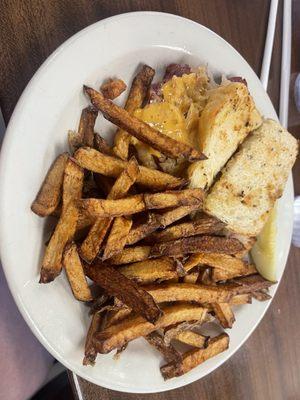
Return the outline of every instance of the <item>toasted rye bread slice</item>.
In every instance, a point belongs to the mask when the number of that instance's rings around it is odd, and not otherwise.
[[[203,189],[208,189],[211,185],[216,175],[229,159],[250,132],[259,127],[262,123],[262,119],[248,90],[247,86],[242,83],[235,82],[225,86],[221,86],[211,91],[209,97],[208,102],[201,115],[199,122],[199,132],[198,139],[199,149],[206,155],[208,159],[200,162],[193,163],[189,168],[188,173],[191,187],[199,187]]]
[[[279,123],[272,120],[266,120],[261,127],[245,140],[241,147],[223,170],[221,178],[215,183],[205,202],[204,208],[207,213],[216,217],[227,224],[227,228],[234,232],[250,236],[257,236],[261,231],[276,200],[282,195],[288,176],[297,156],[298,148],[297,140],[282,127]]]

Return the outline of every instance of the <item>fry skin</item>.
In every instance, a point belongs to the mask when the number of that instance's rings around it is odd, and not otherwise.
[[[103,138],[97,133],[95,133],[94,136],[94,143],[93,147],[98,151],[104,154],[108,155],[112,155],[112,150],[111,148],[104,138]]]
[[[125,344],[141,336],[145,336],[158,329],[184,321],[190,321],[195,320],[199,321],[204,320],[207,312],[205,308],[196,305],[188,304],[182,304],[178,305],[166,306],[162,308],[163,314],[157,321],[155,325],[138,316],[129,317],[125,320],[110,327],[94,335],[94,341],[96,349],[100,353],[107,353],[116,348],[120,348]]]
[[[156,332],[153,332],[145,336],[146,341],[155,348],[163,355],[164,359],[168,362],[177,361],[181,360],[182,357],[180,353],[170,344],[168,345],[164,342],[163,337]]]
[[[242,250],[243,246],[237,239],[232,239],[223,237],[211,236],[193,236],[195,237],[190,237],[176,240],[168,242],[158,243],[153,246],[150,253],[150,257],[156,257],[164,255],[167,256],[174,256],[174,257],[192,253],[204,252],[207,253],[219,253],[234,254],[237,252]]]
[[[133,114],[135,110],[142,107],[145,98],[154,76],[155,72],[152,68],[144,64],[142,68],[133,80],[127,100],[125,104],[125,109],[129,114]],[[118,129],[116,133],[114,142],[114,146],[113,150],[116,155],[123,160],[127,160],[128,158],[129,147],[131,136],[127,132],[122,129]]]
[[[85,274],[110,295],[115,296],[134,311],[153,323],[158,319],[161,314],[161,311],[155,303],[152,297],[146,291],[139,287],[132,281],[113,268],[106,265],[97,260],[94,264],[89,265],[85,265]]]
[[[48,171],[46,176],[40,189],[34,201],[31,206],[31,210],[36,214],[40,216],[47,216],[53,213],[57,208],[60,202],[61,197],[62,193],[62,189],[64,174],[65,169],[68,158],[68,153],[64,153],[59,155],[53,163]]]
[[[127,161],[123,161],[114,157],[109,156],[91,148],[79,148],[74,155],[74,156],[80,166],[94,172],[99,173],[105,176],[117,178],[121,172],[127,167]],[[153,170],[139,165],[140,173],[137,179],[137,183],[154,190],[166,190],[181,187],[187,183],[184,179],[177,178],[157,170]]]
[[[103,320],[103,314],[99,312],[97,312],[93,314],[91,321],[86,338],[85,345],[85,350],[84,354],[83,365],[94,365],[97,356],[97,352],[94,345],[93,340],[93,338],[94,334],[100,330]]]
[[[110,261],[112,265],[120,265],[124,264],[135,263],[140,261],[147,260],[149,256],[151,248],[150,246],[136,246],[134,247],[130,247],[126,248],[120,253],[112,257]]]
[[[112,100],[113,100],[126,90],[127,86],[123,80],[119,79],[109,79],[107,82],[101,85],[100,89],[103,94],[105,98]]]
[[[228,349],[229,343],[229,336],[225,333],[224,333],[214,338],[208,340],[207,347],[203,349],[194,349],[185,353],[181,362],[173,362],[161,367],[161,372],[165,380],[183,375],[189,371],[202,363],[208,359],[213,357],[222,352]]]
[[[47,283],[52,281],[60,274],[62,267],[62,256],[65,245],[73,240],[76,229],[79,213],[75,203],[82,195],[83,180],[84,176],[83,171],[79,166],[70,159],[68,159],[65,169],[63,184],[63,203],[61,216],[53,234],[46,249],[42,264],[40,280],[40,283]]]
[[[202,153],[186,144],[173,139],[133,116],[128,113],[125,109],[123,109],[104,97],[101,93],[91,88],[84,85],[84,91],[90,98],[92,105],[102,112],[102,113],[105,118],[141,141],[149,145],[163,154],[171,158],[184,158],[191,162],[206,159],[206,158]]]
[[[82,301],[92,301],[92,296],[91,291],[89,287],[84,273],[82,264],[78,254],[76,245],[74,244],[67,245],[63,253],[63,265],[65,269],[73,294],[76,299]]]
[[[78,129],[78,132],[68,131],[68,139],[69,145],[71,152],[73,152],[80,147],[85,146],[92,147],[94,140],[94,129],[95,123],[98,113],[98,112],[93,106],[88,106],[82,110],[81,116]]]

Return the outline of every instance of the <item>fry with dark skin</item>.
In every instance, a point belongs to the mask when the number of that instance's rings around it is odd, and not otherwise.
[[[142,68],[133,80],[126,103],[124,108],[129,114],[133,114],[135,110],[142,107],[145,98],[154,76],[155,72],[152,68],[144,64]],[[115,154],[123,160],[127,160],[128,158],[130,141],[131,137],[127,132],[122,129],[118,129],[116,133],[114,142],[114,146],[113,150]]]
[[[88,106],[82,110],[81,116],[78,129],[78,132],[69,131],[68,138],[70,148],[72,152],[78,148],[84,146],[93,147],[94,137],[94,129],[95,123],[98,113],[98,112],[94,107]]]
[[[181,355],[171,344],[167,345],[164,341],[162,337],[157,332],[153,332],[145,336],[146,341],[155,348],[163,355],[164,359],[168,362],[177,361],[181,360],[182,356]]]
[[[162,307],[163,315],[159,318],[155,324],[150,323],[140,316],[130,316],[124,320],[105,329],[101,332],[94,335],[94,341],[96,349],[100,353],[108,353],[112,350],[121,347],[130,341],[142,336],[146,336],[152,332],[170,325],[179,323],[183,321],[201,321],[205,319],[206,313],[206,309],[197,305],[187,304],[183,303],[183,304]]]
[[[110,146],[108,144],[105,139],[101,137],[98,133],[95,133],[94,136],[94,145],[93,147],[98,151],[103,153],[104,154],[108,155],[112,155],[112,150]]]
[[[229,343],[229,336],[225,333],[224,333],[214,338],[208,340],[207,347],[203,349],[194,349],[189,351],[184,354],[181,362],[172,362],[162,367],[161,368],[161,372],[165,380],[183,375],[189,371],[202,363],[208,359],[215,356],[220,353],[228,349]]]
[[[36,214],[43,217],[52,214],[57,208],[60,202],[62,193],[62,189],[64,174],[65,169],[68,158],[68,153],[64,153],[59,155],[53,163],[48,171],[46,176],[40,189],[34,201],[31,206],[31,210]]]
[[[106,291],[110,295],[115,296],[134,311],[148,320],[153,323],[158,319],[161,314],[161,311],[155,303],[152,297],[144,290],[138,287],[134,282],[127,278],[112,267],[103,264],[98,260],[90,265],[85,264],[85,272],[87,276]]]
[[[151,250],[150,257],[156,257],[164,255],[167,256],[175,256],[173,257],[181,256],[187,254],[202,252],[203,253],[217,253],[234,254],[237,252],[242,250],[243,246],[237,239],[233,239],[229,238],[213,236],[193,236],[195,237],[190,237],[162,243],[158,243],[153,246]]]
[[[103,321],[103,314],[99,312],[97,312],[93,314],[86,338],[85,345],[85,350],[84,354],[83,365],[94,365],[97,356],[97,352],[94,345],[93,341],[93,337],[96,332],[100,331],[101,326]]]
[[[107,241],[102,258],[102,260],[108,259],[121,252],[126,244],[127,237],[131,228],[132,224],[131,218],[127,218],[122,216],[114,219],[112,227],[109,235]]]
[[[84,91],[90,98],[92,105],[102,112],[102,113],[105,118],[141,141],[149,145],[163,154],[171,158],[184,158],[191,162],[207,159],[205,158],[207,157],[197,150],[182,142],[177,141],[155,129],[142,121],[131,115],[124,109],[123,109],[104,97],[101,93],[91,88],[84,85]]]
[[[76,230],[79,212],[75,204],[82,195],[83,180],[84,176],[83,171],[77,164],[70,159],[68,159],[65,169],[63,184],[63,201],[62,212],[60,218],[53,234],[46,249],[42,264],[40,280],[40,283],[47,283],[52,281],[60,274],[62,267],[62,256],[64,248],[67,243],[72,241]]]
[[[82,264],[77,251],[77,246],[73,243],[74,244],[67,245],[64,251],[63,256],[63,265],[65,269],[73,294],[76,299],[82,301],[92,301],[92,296],[91,291],[89,287],[84,273]]]
[[[93,172],[99,173],[105,176],[117,178],[122,171],[127,167],[127,161],[123,161],[117,158],[109,156],[91,148],[79,148],[74,155],[74,156],[80,166]],[[164,190],[182,187],[187,183],[184,179],[174,177],[170,175],[157,170],[153,170],[139,165],[140,173],[137,179],[137,183],[138,183],[153,190]]]
[[[151,248],[150,246],[136,246],[134,247],[130,247],[126,248],[120,253],[112,257],[110,261],[112,265],[120,265],[124,264],[135,263],[140,261],[147,260],[149,256]]]
[[[202,189],[187,189],[179,191],[168,191],[163,193],[143,194],[138,194],[117,200],[89,199],[83,199],[78,202],[78,206],[82,212],[98,218],[105,218],[130,215],[150,209],[158,209],[183,205],[192,205],[200,207],[202,203],[203,193]],[[236,239],[230,239],[233,241]]]
[[[123,80],[119,79],[109,79],[108,81],[101,85],[100,89],[103,94],[105,98],[112,100],[113,100],[126,90],[127,86]]]

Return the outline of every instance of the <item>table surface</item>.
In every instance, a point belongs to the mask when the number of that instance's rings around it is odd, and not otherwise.
[[[46,0],[2,0],[0,18],[0,41],[1,45],[0,60],[0,105],[7,123],[17,101],[26,85],[39,66],[58,46],[72,35],[88,25],[104,18],[120,13],[141,10],[163,11],[187,17],[208,27],[222,36],[240,52],[259,75],[267,26],[269,7],[269,1],[265,0],[242,1],[238,0],[135,0],[104,1],[98,0],[54,0],[50,2]],[[84,399],[116,399],[120,400],[141,399],[157,400],[162,399],[192,399],[210,400],[219,399],[226,400],[245,399],[249,400],[273,399],[297,400],[300,396],[300,337],[298,332],[300,328],[300,275],[299,271],[300,257],[300,250],[292,247],[284,276],[274,300],[266,315],[256,330],[238,352],[227,362],[207,377],[186,387],[161,394],[143,395],[124,394],[101,388],[79,378],[79,383]],[[268,92],[276,108],[278,108],[280,75],[282,2],[280,1]],[[300,2],[295,0],[293,4],[292,82],[296,72],[300,70]],[[290,131],[300,138],[300,117],[295,108],[291,91],[289,123]],[[295,190],[296,194],[300,194],[300,168],[299,160],[294,170]]]

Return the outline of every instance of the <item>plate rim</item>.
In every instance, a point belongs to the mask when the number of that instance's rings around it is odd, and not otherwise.
[[[219,39],[244,61],[256,76],[255,72],[251,66],[239,52],[228,42],[214,31],[199,23],[184,17],[175,14],[152,11],[136,11],[114,15],[96,22],[87,26],[73,35],[65,41],[55,50],[46,59],[40,66],[29,81],[22,93],[15,107],[6,130],[1,149],[0,166],[0,237],[3,237],[5,231],[4,226],[1,222],[5,219],[5,212],[2,204],[4,195],[2,188],[8,151],[17,132],[14,127],[23,104],[28,96],[30,95],[31,89],[38,81],[40,76],[56,58],[63,51],[79,38],[85,35],[90,31],[112,20],[125,19],[129,17],[140,15],[145,16],[151,16],[155,15],[166,16],[177,20],[181,20],[186,23],[195,25],[208,32]],[[0,242],[0,256],[2,261],[2,265],[6,280],[17,307],[32,332],[42,345],[58,360],[67,368],[82,378],[99,386],[97,380],[73,366],[69,363],[68,359],[61,356],[50,344],[35,324],[29,313],[18,294],[18,290],[13,281],[8,279],[9,272],[8,259],[6,262],[6,250],[2,240]],[[286,267],[287,259],[286,260],[282,275],[274,288],[274,294],[272,300],[267,305],[261,316],[249,331],[244,339],[239,344],[233,354],[226,356],[224,360],[217,361],[213,368],[200,378],[195,378],[189,379],[186,375],[186,382],[173,380],[173,385],[170,387],[163,388],[158,391],[149,389],[135,391],[131,388],[117,386],[111,385],[105,385],[101,384],[102,387],[117,391],[131,393],[158,393],[180,388],[203,378],[215,370],[237,352],[257,327],[262,320],[270,306],[281,282]],[[294,193],[293,181],[290,178],[288,183],[291,199]],[[271,101],[267,93],[266,93],[275,114],[277,114]],[[291,239],[287,248],[287,254],[289,254],[291,243]]]

